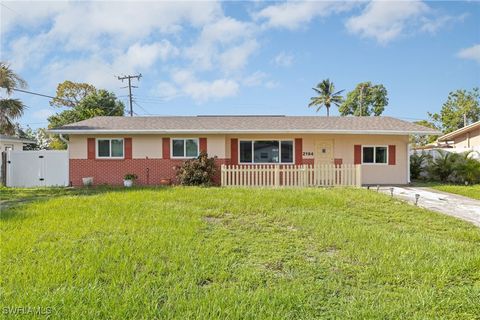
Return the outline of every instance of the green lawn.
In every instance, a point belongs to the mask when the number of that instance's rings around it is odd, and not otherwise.
[[[414,207],[373,191],[348,189],[280,189],[154,188],[148,189],[90,189],[86,191],[48,190],[49,195],[4,209],[1,214],[0,307],[33,307],[51,308],[53,319],[272,319],[425,319],[429,318],[474,319],[480,316],[480,229],[460,220]],[[1,189],[2,199],[15,198],[28,191]]]
[[[466,186],[464,185],[460,185],[444,184],[432,182],[417,182],[413,185],[427,187],[441,191],[446,192],[452,193],[480,200],[480,184]]]

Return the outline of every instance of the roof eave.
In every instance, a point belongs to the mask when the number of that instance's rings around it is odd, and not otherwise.
[[[385,135],[437,135],[442,133],[435,131],[399,130],[287,130],[224,130],[216,129],[194,130],[158,130],[140,129],[122,130],[100,129],[51,129],[46,131],[47,133],[58,134],[80,134],[84,135],[89,134],[266,134],[283,134],[287,133],[304,134],[356,134]]]
[[[474,130],[478,127],[480,128],[480,121],[479,121],[454,131],[444,135],[438,138],[438,141],[452,141],[453,139],[454,138],[458,136]]]
[[[28,144],[33,144],[37,142],[33,140],[21,139],[14,139],[2,138],[1,141],[4,142],[12,142]]]

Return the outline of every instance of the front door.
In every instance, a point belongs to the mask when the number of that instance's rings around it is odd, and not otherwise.
[[[319,164],[333,164],[333,141],[331,140],[319,140],[315,142],[315,146],[314,161],[316,165]]]

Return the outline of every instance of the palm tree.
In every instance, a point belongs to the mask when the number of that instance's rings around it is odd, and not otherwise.
[[[27,85],[25,81],[21,77],[14,73],[6,63],[0,61],[0,87],[6,91],[7,98],[0,98],[0,133],[13,135],[15,132],[15,125],[13,120],[22,116],[25,108],[25,105],[18,99],[14,99],[8,98],[13,92],[15,88],[25,88]]]
[[[343,98],[340,94],[345,90],[342,90],[335,92],[335,88],[333,83],[328,79],[321,81],[315,88],[311,88],[318,93],[318,96],[311,98],[311,102],[309,103],[308,107],[317,106],[317,112],[322,108],[320,107],[325,106],[327,110],[327,116],[329,116],[329,110],[332,103],[338,107],[343,102]]]

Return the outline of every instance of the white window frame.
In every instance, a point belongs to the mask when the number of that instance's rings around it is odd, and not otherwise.
[[[295,163],[295,148],[296,148],[294,139],[271,139],[265,138],[267,139],[239,139],[238,142],[237,150],[238,158],[238,164],[261,165],[294,165]],[[263,163],[254,162],[254,142],[256,142],[257,141],[278,141],[279,143],[279,162],[275,163],[271,163],[261,162]],[[283,141],[288,142],[292,142],[293,150],[293,161],[291,162],[281,162],[281,142]],[[252,152],[252,162],[241,162],[240,159],[240,143],[243,142],[251,142]]]
[[[177,137],[173,138],[170,138],[170,157],[173,159],[192,159],[197,158],[200,154],[200,145],[199,138],[190,138]],[[173,153],[173,140],[184,140],[184,156],[174,156]],[[186,156],[186,140],[195,140],[197,143],[197,155],[195,156]]]
[[[362,145],[362,151],[361,158],[362,162],[361,163],[365,165],[388,165],[389,161],[389,149],[388,145]],[[376,160],[376,151],[377,147],[382,147],[386,148],[386,162],[384,163],[377,163]],[[374,148],[373,161],[375,161],[371,163],[367,162],[365,164],[364,159],[364,148]]]
[[[114,138],[96,138],[96,146],[95,144],[96,158],[99,159],[124,159],[125,157],[125,139],[123,138],[118,138],[112,137]],[[111,142],[113,140],[122,140],[123,151],[122,152],[123,155],[120,157],[115,157],[111,156],[112,151]],[[98,144],[99,140],[109,140],[109,145],[110,143],[109,150],[110,156],[100,156],[99,153],[99,146]]]

